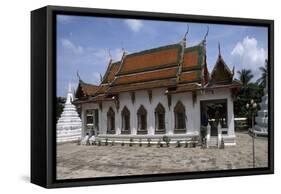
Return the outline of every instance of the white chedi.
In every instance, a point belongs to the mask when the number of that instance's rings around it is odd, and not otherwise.
[[[262,97],[262,101],[260,104],[261,109],[258,111],[257,116],[255,119],[256,124],[254,127],[253,133],[256,135],[261,136],[267,136],[268,134],[268,87],[267,76],[266,78],[266,82],[265,84],[266,86],[264,90],[264,96]]]
[[[80,118],[77,112],[76,108],[72,103],[73,99],[73,95],[71,89],[71,85],[69,84],[68,94],[67,95],[67,99],[65,103],[63,111],[57,123],[56,130],[57,128],[57,142],[67,142],[77,140],[81,138],[81,133],[82,123]]]

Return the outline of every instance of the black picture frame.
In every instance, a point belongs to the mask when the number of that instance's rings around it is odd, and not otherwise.
[[[47,6],[31,12],[31,182],[38,185],[48,188],[114,184],[144,182],[163,181],[202,178],[223,177],[249,175],[270,174],[274,174],[274,72],[274,20],[269,20],[238,18],[208,16],[177,14],[144,12],[102,9],[52,6]],[[56,76],[56,24],[55,18],[56,14],[61,14],[91,16],[97,16],[121,18],[147,19],[152,20],[182,21],[202,23],[262,26],[268,28],[268,41],[269,81],[269,104],[268,149],[268,168],[263,168],[228,170],[211,171],[197,172],[188,172],[167,174],[141,175],[114,177],[88,178],[82,179],[56,180],[56,149],[55,112]]]

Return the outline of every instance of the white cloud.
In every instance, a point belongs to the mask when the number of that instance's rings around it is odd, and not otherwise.
[[[76,45],[68,39],[62,38],[61,41],[63,48],[68,50],[74,53],[75,54],[82,54],[84,49],[83,48],[82,46],[78,45]]]
[[[236,67],[237,70],[243,69],[243,68],[247,69],[251,69],[256,79],[257,78],[261,75],[260,74],[259,67],[264,66],[265,60],[267,57],[267,52],[264,48],[260,47],[257,40],[253,37],[248,37],[248,36],[243,39],[243,41],[237,43],[233,49],[231,53],[232,64]]]
[[[143,22],[140,20],[130,19],[126,19],[125,22],[126,24],[132,31],[137,32],[143,27]]]

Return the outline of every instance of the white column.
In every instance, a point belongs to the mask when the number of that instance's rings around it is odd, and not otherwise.
[[[118,124],[118,120],[120,119],[118,115],[117,110],[115,106],[114,104],[113,109],[115,113],[115,122],[114,120],[115,124],[115,135],[119,134],[118,133],[118,126],[119,128]]]
[[[218,148],[222,147],[221,146],[222,140],[222,131],[220,122],[219,121],[217,129],[218,131]]]
[[[130,111],[130,123],[131,121],[130,125],[131,129],[131,133],[132,135],[136,135],[137,133],[137,121],[136,106],[136,102],[133,104],[131,100],[130,100],[132,104],[132,109]]]
[[[103,134],[104,122],[105,119],[103,119],[104,117],[103,118],[104,114],[103,116],[103,110],[100,109],[100,107],[98,108],[99,116],[98,114],[99,124],[99,134]]]
[[[208,122],[207,129],[207,137],[206,135],[207,148],[209,147],[210,138],[211,128],[210,124]]]
[[[155,127],[156,129],[155,122],[155,118],[156,120],[154,110],[150,110],[152,111],[149,111],[147,117],[148,115],[148,122],[149,120],[148,124],[149,122],[148,134],[153,135],[155,134]]]
[[[121,109],[120,106],[118,112],[116,108],[115,121],[116,135],[122,134],[121,133],[121,128],[122,120],[121,113]]]
[[[168,107],[167,110],[168,110],[167,113],[167,120],[168,122],[166,126],[167,128],[167,132],[165,133],[172,134],[173,134],[173,126],[174,128],[173,119],[173,115],[172,106],[169,108],[171,109],[170,111]]]
[[[81,135],[83,138],[86,134],[85,129],[86,131],[86,111],[84,107],[82,105],[81,109],[81,113],[82,127],[82,131]]]
[[[151,103],[149,102],[148,101],[149,105],[147,107],[147,126],[148,134],[150,135],[154,135],[155,133],[155,118],[153,102],[154,98],[152,96],[152,101]],[[154,93],[151,94],[154,95]]]
[[[234,116],[233,105],[233,101],[230,97],[227,101],[228,117],[228,135],[231,136],[235,136],[234,127]]]

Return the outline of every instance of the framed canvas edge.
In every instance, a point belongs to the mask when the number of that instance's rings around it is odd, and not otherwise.
[[[47,160],[47,149],[46,151],[47,146],[45,141],[47,140],[46,133],[46,101],[47,91],[45,86],[46,80],[46,47],[46,19],[46,14],[47,8],[43,7],[36,11],[32,11],[30,16],[31,18],[31,40],[31,66],[30,70],[31,80],[30,84],[31,90],[30,99],[31,119],[30,121],[31,125],[30,142],[31,146],[30,147],[31,151],[30,158],[30,182],[45,187],[47,183],[47,164],[46,166]]]
[[[46,188],[70,187],[79,186],[106,185],[109,184],[118,184],[144,182],[166,181],[191,179],[210,178],[253,175],[270,174],[274,174],[274,21],[270,20],[239,18],[212,16],[189,15],[183,14],[160,13],[117,10],[86,8],[51,6],[47,6],[47,24],[46,29],[47,39],[46,46],[47,50],[46,57],[46,74],[47,78],[46,82],[47,100],[46,104],[47,124],[45,129],[46,133],[46,156],[47,160],[46,173]],[[153,19],[164,20],[169,19],[175,21],[185,21],[190,20],[197,22],[227,24],[267,26],[269,31],[268,35],[269,41],[268,51],[269,55],[268,56],[270,67],[269,73],[270,77],[269,82],[269,95],[270,93],[269,104],[270,113],[269,120],[269,134],[268,138],[269,151],[268,158],[269,164],[268,168],[243,169],[210,171],[183,173],[148,175],[140,175],[116,177],[108,177],[96,178],[78,179],[56,180],[55,173],[56,164],[55,163],[56,143],[55,139],[56,135],[54,130],[47,130],[54,128],[55,124],[53,121],[55,104],[54,101],[54,93],[56,90],[56,83],[54,77],[56,75],[55,56],[56,49],[54,35],[56,28],[54,23],[54,17],[56,13],[64,13],[88,15],[95,15],[97,14],[101,16],[146,19]]]

